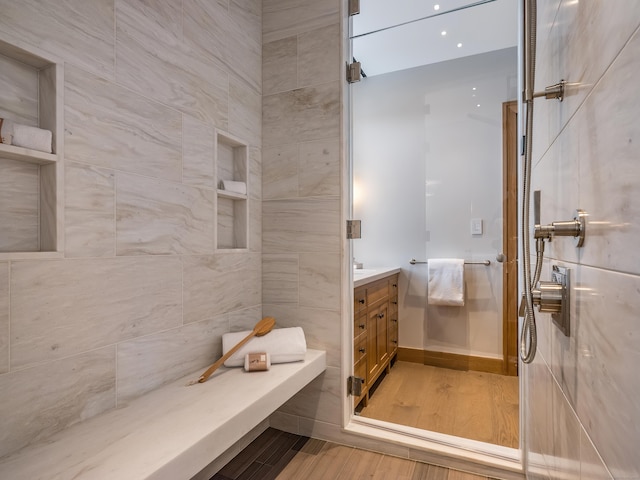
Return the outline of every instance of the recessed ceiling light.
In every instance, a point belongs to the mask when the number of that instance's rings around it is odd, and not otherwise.
[[[446,36],[447,33],[444,29],[442,32],[441,30],[441,35],[444,36]]]
[[[463,47],[462,46],[462,43],[458,43],[457,46],[459,48]]]
[[[434,6],[434,10],[437,11],[440,9],[440,5],[439,4],[435,4]]]
[[[478,104],[475,106],[479,107],[482,105]]]
[[[472,87],[472,90],[475,91],[476,91],[476,87]]]

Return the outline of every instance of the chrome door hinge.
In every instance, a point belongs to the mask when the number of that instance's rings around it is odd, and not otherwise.
[[[347,387],[348,395],[359,396],[362,394],[362,387],[364,383],[364,379],[359,377],[353,376],[348,377]]]
[[[349,0],[348,5],[348,12],[349,16],[352,16],[360,13],[360,0]]]
[[[347,65],[347,83],[353,83],[361,81],[361,63],[356,61],[352,63]]]
[[[347,231],[346,236],[347,234],[347,239],[361,239],[361,220],[347,220],[347,224],[346,227]]]

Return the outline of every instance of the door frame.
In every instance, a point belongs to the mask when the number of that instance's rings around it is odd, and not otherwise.
[[[503,265],[503,374],[514,376],[518,375],[518,350],[517,346],[518,324],[517,306],[518,296],[518,186],[518,140],[518,104],[516,100],[502,103],[503,131],[503,252],[506,258]]]

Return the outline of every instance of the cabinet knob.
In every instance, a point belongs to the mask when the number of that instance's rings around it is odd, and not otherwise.
[[[378,314],[378,318],[384,318],[384,313],[382,312]]]
[[[360,323],[362,324],[359,324],[359,328],[361,329],[365,329],[366,325],[364,323]]]
[[[396,301],[392,301],[392,304],[397,305],[398,303],[397,299]]]
[[[392,344],[393,343],[397,345],[398,343],[398,341],[396,340],[392,340]]]
[[[395,284],[392,284],[392,287],[397,288],[397,284],[393,283]]]
[[[366,352],[365,348],[360,348],[359,351],[360,353],[364,354]]]
[[[391,321],[397,323],[398,321],[398,319],[396,318],[392,318]]]
[[[360,299],[357,301],[361,304],[364,304],[365,302],[365,300],[364,299]]]

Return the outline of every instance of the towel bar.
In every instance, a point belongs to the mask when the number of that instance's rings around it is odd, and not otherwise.
[[[464,264],[467,265],[483,265],[488,266],[492,263],[491,262],[490,260],[478,261],[466,261],[465,259]],[[425,261],[418,261],[414,258],[412,258],[409,263],[413,265],[418,264],[426,264],[429,262]]]

